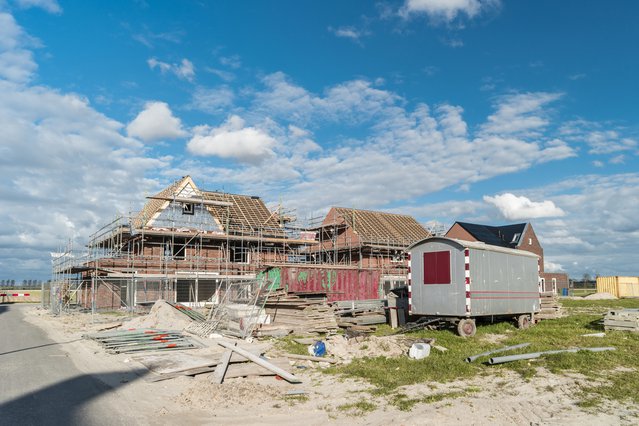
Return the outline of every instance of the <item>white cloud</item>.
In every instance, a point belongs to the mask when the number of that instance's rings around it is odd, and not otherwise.
[[[38,67],[33,58],[33,53],[25,48],[31,43],[33,43],[33,39],[29,38],[22,29],[16,22],[13,16],[7,13],[0,13],[0,79],[5,79],[13,82],[24,83],[29,82]]]
[[[220,63],[223,65],[233,69],[237,69],[241,67],[242,64],[239,55],[234,55],[230,56],[224,56],[219,58]]]
[[[564,216],[565,212],[561,208],[557,207],[553,201],[548,200],[540,202],[535,202],[523,196],[518,197],[510,193],[506,193],[501,195],[497,195],[493,197],[489,196],[483,196],[485,202],[492,204],[499,210],[503,217],[509,220],[527,220],[539,218]]]
[[[573,74],[568,76],[569,79],[573,81],[579,80],[585,78],[587,75],[584,73],[576,73],[578,74]]]
[[[587,151],[591,154],[607,154],[634,149],[638,146],[637,141],[630,138],[622,138],[618,132],[613,130],[609,130],[605,131],[592,131],[584,137],[591,150]]]
[[[496,113],[488,116],[488,122],[483,125],[481,129],[482,133],[489,134],[530,136],[539,136],[541,131],[545,129],[549,123],[548,112],[545,108],[551,103],[561,98],[562,94],[558,93],[538,92],[533,92],[529,93],[516,94],[499,97],[496,104],[497,109]]]
[[[147,63],[152,70],[158,68],[162,74],[171,73],[175,75],[179,78],[191,82],[193,82],[195,78],[195,68],[192,62],[187,59],[182,59],[180,63],[174,63],[172,64],[160,61],[155,58],[151,58],[147,60]]]
[[[1,190],[0,220],[3,224],[3,230],[0,234],[0,258],[7,263],[1,268],[5,274],[25,278],[46,278],[49,272],[49,253],[73,235],[85,237],[112,218],[117,210],[126,211],[132,201],[142,199],[145,191],[154,189],[158,185],[144,176],[151,170],[161,170],[166,164],[165,160],[146,158],[142,144],[121,135],[122,124],[108,118],[92,109],[84,99],[76,95],[62,93],[40,86],[27,87],[0,80],[0,126],[3,130],[3,141],[0,158],[0,166],[3,170]]]
[[[253,163],[259,163],[273,155],[272,149],[277,143],[275,139],[262,130],[255,127],[246,127],[243,119],[234,115],[219,127],[213,128],[206,126],[198,126],[193,129],[194,135],[187,145],[188,151],[195,155],[202,156],[217,156],[223,158],[233,158],[242,162]]]
[[[62,13],[62,9],[56,0],[14,0],[19,7],[24,8],[38,7],[43,9],[47,12],[57,14]]]
[[[576,150],[564,141],[559,139],[554,139],[547,142],[541,150],[539,154],[538,163],[544,163],[550,161],[555,161],[577,156]]]
[[[0,197],[2,201],[0,205],[0,269],[7,278],[45,279],[50,277],[50,252],[58,251],[58,247],[74,235],[86,237],[112,218],[116,210],[127,211],[132,201],[143,199],[145,191],[157,189],[159,183],[146,177],[149,170],[158,171],[167,166],[167,159],[146,158],[144,144],[122,135],[123,125],[94,110],[83,97],[42,86],[28,84],[36,67],[30,47],[35,46],[34,39],[28,36],[9,14],[0,13],[0,51],[2,55],[0,70],[0,125],[2,129],[2,143],[0,147]]]
[[[610,159],[610,164],[624,164],[625,162],[625,156],[623,155],[618,155]]]
[[[235,95],[232,89],[227,86],[221,86],[213,89],[202,87],[198,87],[193,94],[190,106],[191,108],[212,114],[217,114],[225,111],[233,105]]]
[[[345,26],[336,28],[332,27],[328,27],[328,31],[335,35],[336,37],[349,39],[359,44],[361,42],[361,38],[370,35],[370,31],[362,30],[358,29],[352,26]]]
[[[285,119],[298,124],[305,124],[312,120],[326,120],[344,122],[362,122],[383,111],[401,98],[388,91],[375,88],[371,82],[364,80],[355,80],[336,85],[328,88],[323,96],[314,94],[301,87],[291,83],[285,74],[279,72],[266,76],[263,80],[266,89],[256,93],[253,108],[258,112],[277,118]]]
[[[235,79],[235,75],[232,73],[227,71],[214,68],[210,67],[205,67],[204,69],[205,71],[215,75],[221,79],[227,82],[231,82]]]
[[[498,8],[501,4],[500,0],[406,0],[399,12],[400,16],[407,18],[413,15],[426,14],[435,22],[441,22],[450,23],[460,16],[464,15],[468,18],[474,18],[482,12],[491,9]]]
[[[589,121],[581,119],[567,122],[561,126],[560,131],[564,139],[576,143],[585,143],[588,147],[588,153],[592,155],[607,155],[627,151],[635,151],[639,145],[636,138],[626,136],[628,129],[613,123],[602,123]]]
[[[544,271],[547,272],[552,273],[563,272],[565,271],[564,267],[560,264],[549,261],[545,258],[544,259]]]
[[[174,139],[186,136],[187,132],[183,130],[181,122],[179,118],[175,117],[167,104],[163,102],[147,102],[144,108],[127,127],[127,134],[132,137],[137,137],[145,141],[153,141],[165,139]]]

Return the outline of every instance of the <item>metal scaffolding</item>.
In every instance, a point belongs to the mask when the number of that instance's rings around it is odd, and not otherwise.
[[[293,212],[287,211],[279,204],[266,218],[264,212],[252,208],[258,198],[220,193],[202,192],[198,194],[148,197],[151,203],[164,206],[161,211],[156,208],[119,216],[90,236],[86,245],[79,246],[70,241],[53,256],[52,281],[49,290],[52,310],[60,312],[75,304],[92,310],[120,308],[132,311],[138,306],[160,299],[200,306],[215,301],[220,289],[229,283],[254,278],[267,268],[281,266],[305,266],[309,267],[374,269],[397,279],[406,273],[406,264],[403,251],[416,239],[399,238],[395,235],[369,235],[364,239],[361,231],[374,224],[355,223],[355,213],[349,223],[339,217],[327,217],[322,224],[310,219],[303,226],[297,221]]]

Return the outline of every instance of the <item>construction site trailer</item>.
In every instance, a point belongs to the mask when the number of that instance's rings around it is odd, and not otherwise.
[[[540,310],[539,287],[538,256],[533,253],[475,242],[471,242],[439,237],[435,237],[420,241],[409,248],[409,314],[445,318],[456,323],[460,336],[472,336],[475,332],[475,317],[508,317],[517,319],[519,326],[523,328],[528,327],[532,322],[534,313]]]

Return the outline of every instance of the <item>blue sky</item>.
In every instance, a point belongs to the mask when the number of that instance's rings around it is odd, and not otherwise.
[[[201,188],[260,195],[270,206],[282,202],[303,217],[321,214],[333,205],[408,213],[423,223],[452,224],[455,220],[492,224],[531,221],[545,249],[547,270],[565,271],[571,275],[638,275],[635,245],[639,234],[638,114],[639,68],[638,2],[457,0],[217,2],[0,0],[0,163],[2,167],[0,249],[0,278],[48,278],[50,254],[73,235],[79,247],[87,236],[119,213],[138,210],[145,196],[189,173]]]

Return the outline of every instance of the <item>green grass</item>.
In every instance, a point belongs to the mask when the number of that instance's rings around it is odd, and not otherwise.
[[[376,410],[377,406],[373,403],[364,399],[362,399],[354,403],[344,404],[337,407],[338,410],[346,413],[352,416],[361,416],[369,412]]]
[[[603,338],[581,336],[585,334],[603,331],[601,314],[578,312],[601,309],[604,314],[608,309],[639,307],[639,300],[622,299],[599,301],[566,300],[564,305],[573,315],[555,320],[546,320],[527,330],[519,330],[507,322],[478,326],[476,336],[462,339],[451,330],[421,331],[405,334],[411,338],[431,337],[436,339],[436,344],[448,348],[447,352],[432,350],[429,357],[419,360],[413,360],[405,356],[398,358],[377,357],[357,359],[349,364],[330,368],[324,372],[365,380],[374,386],[373,394],[392,396],[391,400],[401,409],[408,409],[418,403],[430,403],[429,398],[441,398],[436,396],[409,399],[398,390],[401,386],[421,383],[446,382],[514,371],[526,380],[534,380],[538,367],[542,366],[554,373],[576,372],[595,380],[604,380],[607,384],[585,390],[582,399],[584,404],[595,404],[604,399],[622,400],[639,398],[639,370],[617,374],[614,370],[620,367],[639,369],[639,333],[608,331]],[[526,342],[530,343],[529,347],[499,355],[583,347],[615,346],[617,351],[595,353],[589,352],[567,353],[545,356],[534,361],[520,361],[491,366],[484,364],[489,357],[481,358],[473,363],[465,363],[465,357],[486,351]],[[499,334],[507,337],[499,343],[490,343],[485,336],[489,334]],[[459,396],[465,392],[437,394],[444,398]]]
[[[294,336],[287,336],[287,337],[276,340],[276,347],[281,350],[287,353],[292,354],[305,355],[309,355],[308,350],[308,345],[300,344],[293,340],[298,337]]]
[[[596,289],[573,289],[569,291],[570,295],[570,296],[579,297],[583,297],[591,294],[596,293]]]

